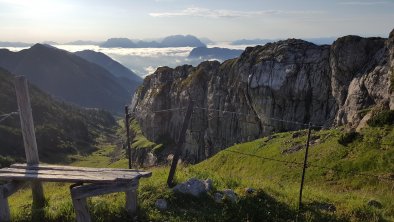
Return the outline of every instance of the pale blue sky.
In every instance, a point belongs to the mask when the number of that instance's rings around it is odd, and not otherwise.
[[[126,37],[134,39],[157,38],[175,34],[191,34],[200,37],[207,37],[217,41],[228,41],[243,38],[286,38],[290,37],[303,38],[340,36],[350,34],[355,34],[365,36],[380,36],[387,37],[388,33],[394,28],[394,0],[198,0],[69,0],[0,0],[0,41],[18,41],[31,42],[52,41],[65,42],[73,40],[104,40],[111,37]]]

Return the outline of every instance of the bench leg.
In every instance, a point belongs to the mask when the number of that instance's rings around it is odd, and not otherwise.
[[[129,190],[125,192],[126,194],[126,209],[129,215],[134,215],[136,213],[137,207],[137,188],[136,188]]]
[[[14,193],[24,185],[24,182],[16,181],[11,181],[10,183],[4,184],[0,186],[0,222],[5,221],[10,221],[10,211],[8,201],[8,197],[12,195]]]
[[[37,181],[33,181],[32,180],[31,185],[33,200],[33,208],[35,209],[39,209],[44,208],[45,204],[45,200],[43,188],[42,183]]]
[[[128,213],[132,215],[136,212],[137,206],[137,195],[138,181],[132,181],[130,182],[124,182],[108,184],[90,184],[86,185],[78,184],[72,185],[70,188],[72,198],[74,207],[77,215],[77,221],[80,222],[91,221],[86,201],[86,198],[90,197],[95,196],[118,192],[126,192],[126,209]]]
[[[86,198],[79,199],[73,198],[72,199],[73,204],[76,214],[76,218],[77,222],[91,222],[90,214],[89,213]]]
[[[3,186],[0,186],[0,221],[3,222],[3,221],[7,222],[11,220],[10,213],[9,205],[8,203],[8,199],[5,194]]]

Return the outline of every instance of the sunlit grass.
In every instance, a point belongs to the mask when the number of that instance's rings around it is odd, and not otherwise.
[[[139,208],[137,215],[139,221],[228,221],[235,217],[237,221],[243,220],[263,217],[276,221],[287,221],[286,217],[293,220],[298,207],[298,197],[302,166],[295,163],[302,163],[305,149],[286,154],[282,151],[298,144],[305,144],[306,133],[301,131],[301,136],[293,138],[293,132],[276,134],[272,139],[264,138],[242,144],[237,144],[205,161],[196,165],[179,165],[176,175],[176,181],[181,182],[193,177],[204,179],[211,178],[214,182],[214,190],[230,188],[235,190],[241,197],[239,204],[233,205],[229,203],[218,204],[213,201],[213,192],[200,198],[195,198],[174,194],[166,185],[169,167],[165,166],[146,169],[153,172],[153,177],[141,180],[138,194]],[[392,127],[382,127],[380,128],[366,128],[361,132],[362,137],[345,146],[339,144],[338,140],[343,132],[339,129],[313,132],[314,140],[320,140],[310,146],[309,164],[314,165],[307,168],[303,197],[304,209],[303,218],[307,221],[394,221],[394,199],[393,182],[363,175],[368,174],[389,177],[393,173],[394,131]],[[75,218],[71,202],[68,184],[54,183],[46,183],[44,187],[48,205],[44,209],[45,221],[69,221]],[[95,221],[115,221],[132,219],[125,212],[125,195],[121,193],[91,198],[89,204],[91,214]],[[99,150],[88,156],[75,156],[73,165],[79,166],[127,168],[129,162],[124,158],[114,162],[110,158],[116,146],[103,142]],[[26,189],[18,192],[10,198],[13,221],[29,221],[31,217],[31,198],[30,191]],[[154,207],[157,198],[165,198],[169,203],[169,210],[160,211]],[[336,209],[335,213],[315,208],[320,203],[333,204]],[[383,205],[381,209],[367,205],[369,200],[377,200]],[[247,186],[261,191],[251,196],[244,193]]]

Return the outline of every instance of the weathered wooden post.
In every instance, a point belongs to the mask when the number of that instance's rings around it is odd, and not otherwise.
[[[28,90],[27,79],[23,76],[17,76],[15,79],[15,87],[18,106],[20,119],[25,151],[26,159],[28,165],[32,165],[39,164],[39,159],[37,146],[34,125],[29,94]],[[31,182],[31,185],[33,197],[33,208],[43,208],[45,200],[44,197],[42,184],[39,182]]]
[[[131,214],[131,216],[135,214],[137,210],[137,194],[138,180],[137,183],[133,188],[128,190],[125,192],[126,196],[126,211],[127,211],[130,216]]]
[[[189,121],[191,117],[193,109],[193,101],[190,99],[187,109],[186,113],[178,140],[177,145],[176,143],[176,148],[171,166],[169,174],[167,181],[168,186],[171,187],[173,186],[173,180],[175,173],[178,161],[182,150],[181,149],[184,143],[185,139],[186,129],[187,131]]]
[[[306,146],[304,161],[302,175],[300,188],[299,197],[298,209],[296,217],[296,221],[300,220],[299,219],[300,214],[302,209],[302,198],[303,188],[305,176],[307,165],[307,161],[309,148],[311,132],[311,123],[309,123],[308,128],[308,132]]]
[[[130,119],[129,108],[126,104],[125,109],[125,118],[126,136],[127,137],[126,140],[127,145],[128,161],[129,169],[133,168],[132,167],[131,149],[130,144],[130,128],[129,123]]]
[[[71,192],[72,194],[72,202],[75,210],[76,216],[76,221],[79,222],[91,222],[91,219],[88,208],[86,196],[85,198],[80,198],[78,199],[73,196],[73,192]]]
[[[4,189],[1,189],[0,192],[0,221],[10,221],[11,217],[10,216],[10,211],[8,203],[8,200],[5,194]]]
[[[24,183],[19,181],[13,181],[6,184],[1,185],[0,188],[0,221],[3,222],[3,221],[6,222],[11,221],[9,205],[8,204],[8,197],[10,196],[22,187]]]

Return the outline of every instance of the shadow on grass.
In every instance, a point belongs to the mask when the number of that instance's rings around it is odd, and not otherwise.
[[[273,197],[261,190],[257,190],[256,192],[239,197],[238,202],[232,202],[226,199],[221,203],[216,203],[211,194],[204,195],[198,198],[192,196],[175,193],[168,198],[169,209],[162,211],[154,210],[154,206],[149,210],[140,209],[138,217],[140,221],[207,221],[232,222],[247,221],[251,222],[272,221],[295,221],[297,212],[287,204],[279,202]],[[304,213],[300,215],[299,221],[342,221],[333,214],[324,212],[313,208],[304,208]]]

